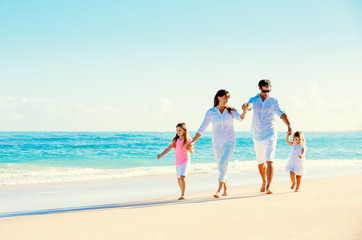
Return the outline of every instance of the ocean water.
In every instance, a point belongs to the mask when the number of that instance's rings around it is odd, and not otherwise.
[[[175,174],[174,163],[174,150],[158,160],[157,156],[168,146],[175,134],[174,132],[0,132],[0,185],[15,185],[57,182],[69,182],[87,180],[110,179],[121,179],[142,176],[155,176],[171,174]],[[307,169],[314,170],[327,170],[340,171],[352,169],[362,169],[362,131],[347,131],[345,132],[305,132],[308,150],[306,154]],[[229,168],[230,173],[251,172],[256,172],[256,163],[252,137],[249,132],[236,132],[236,147]],[[212,152],[211,133],[207,131],[198,141],[195,145],[195,153],[191,156],[192,161],[189,173],[213,173],[217,172],[215,160]],[[292,148],[285,143],[285,132],[280,132],[278,139],[275,161],[276,171],[282,171]],[[195,136],[192,131],[190,137]]]

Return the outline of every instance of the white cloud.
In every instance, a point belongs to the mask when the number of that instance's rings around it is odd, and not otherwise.
[[[206,103],[192,104],[183,101],[175,102],[178,98],[160,97],[143,105],[136,106],[119,106],[116,102],[110,105],[79,103],[70,103],[60,102],[53,99],[34,99],[26,97],[0,97],[0,131],[95,131],[173,131],[175,126],[179,122],[186,122],[190,130],[197,130],[203,119],[205,112],[212,106]],[[302,92],[296,91],[290,94],[289,101],[285,98],[282,103],[286,110],[294,130],[313,131],[362,130],[362,105],[357,96],[343,97],[329,95],[328,91],[314,83]],[[244,121],[235,123],[235,130],[249,131],[252,117],[250,112]],[[278,129],[282,131],[287,130],[281,119],[278,123]]]
[[[356,98],[351,97],[349,98],[341,97],[337,95],[328,95],[328,92],[324,92],[322,88],[314,82],[305,93],[295,94],[290,97],[290,101],[286,105],[287,113],[295,129],[317,131],[330,131],[353,130],[358,130],[362,129],[362,103]]]
[[[173,109],[173,105],[170,101],[170,100],[165,97],[162,97],[160,100],[160,101],[162,108],[163,113],[166,114],[172,111]]]
[[[0,97],[0,130],[13,131],[24,130],[55,131],[70,130],[68,131],[101,130],[113,130],[118,126],[119,122],[123,115],[119,108],[112,106],[92,105],[80,103],[70,104],[63,103],[50,99],[32,99],[28,98]]]

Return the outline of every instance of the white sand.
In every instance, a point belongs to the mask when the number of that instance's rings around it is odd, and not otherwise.
[[[178,201],[173,198],[166,198],[128,204],[122,204],[112,207],[82,211],[66,212],[54,214],[6,218],[0,219],[0,239],[38,239],[127,239],[304,239],[344,239],[362,239],[362,175],[352,175],[339,177],[302,180],[300,192],[296,193],[289,189],[290,182],[275,183],[273,189],[276,194],[268,195],[258,192],[259,185],[245,186],[231,189],[230,196],[220,199],[211,198],[213,192],[200,193],[189,195],[187,201]]]

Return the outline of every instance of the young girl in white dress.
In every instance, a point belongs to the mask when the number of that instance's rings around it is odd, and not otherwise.
[[[291,134],[287,134],[286,141],[288,145],[292,146],[292,150],[290,154],[288,162],[286,166],[286,170],[290,172],[290,177],[292,182],[291,189],[293,189],[296,185],[295,192],[298,192],[299,190],[300,185],[301,181],[301,177],[306,174],[305,163],[304,165],[305,159],[305,154],[307,149],[305,145],[306,142],[303,133],[300,131],[298,131],[294,133],[293,138],[293,142],[289,141],[290,135]]]

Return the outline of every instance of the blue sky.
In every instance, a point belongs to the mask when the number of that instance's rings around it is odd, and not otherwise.
[[[207,109],[211,107],[214,94],[220,89],[227,89],[231,94],[230,105],[237,108],[258,92],[257,83],[262,78],[271,79],[273,88],[272,95],[278,98],[285,108],[295,130],[362,130],[362,107],[358,90],[362,77],[362,5],[360,1],[195,1],[8,1],[0,0],[0,131],[173,131],[177,122],[187,122],[190,130],[197,130]],[[251,118],[250,113],[244,122],[236,123],[236,130],[249,131]],[[280,131],[284,129],[280,120]]]

